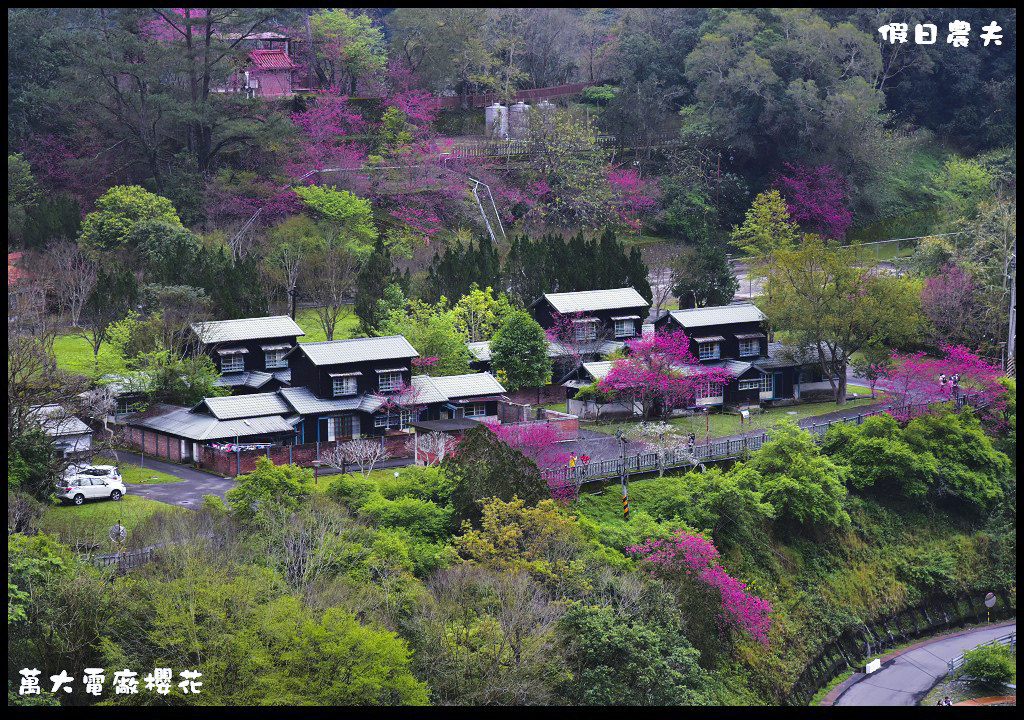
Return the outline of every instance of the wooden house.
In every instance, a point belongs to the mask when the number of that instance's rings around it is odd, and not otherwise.
[[[577,327],[576,334],[578,340],[605,338],[620,341],[639,336],[651,306],[634,288],[625,288],[559,293],[546,293],[532,303],[527,310],[546,331],[554,326],[554,314],[571,315],[580,314],[573,322]]]
[[[297,344],[297,338],[305,334],[289,316],[264,317],[194,323],[191,327],[194,335],[196,352],[209,355],[214,361],[221,375],[218,384],[232,388],[233,394],[245,394],[271,391],[291,385],[289,364],[285,357]]]

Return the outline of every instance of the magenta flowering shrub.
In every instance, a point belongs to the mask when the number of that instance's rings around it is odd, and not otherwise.
[[[997,381],[1004,375],[1001,368],[986,361],[962,346],[943,345],[944,356],[940,358],[927,357],[923,352],[906,355],[893,353],[891,366],[884,372],[878,383],[879,390],[892,401],[889,412],[899,422],[909,421],[914,411],[910,406],[952,400],[955,393],[977,396],[981,404],[987,405],[985,417],[995,419],[1001,417],[1006,404],[1006,388]],[[959,374],[958,387],[955,391],[951,379],[954,374]],[[940,377],[944,375],[946,379],[945,384]]]
[[[733,378],[733,374],[724,369],[702,366],[689,350],[689,339],[683,331],[671,331],[626,341],[630,352],[628,357],[615,362],[607,376],[598,382],[598,389],[622,399],[640,404],[646,417],[659,405],[663,412],[686,405],[695,399],[698,391],[709,390],[711,395],[721,394],[721,388]]]
[[[418,357],[412,359],[412,366],[418,368],[429,368],[435,366],[438,361],[438,357]]]
[[[718,563],[719,552],[709,540],[679,528],[669,540],[649,539],[643,544],[626,548],[626,552],[637,556],[642,564],[653,574],[683,571],[688,576],[718,590],[721,594],[722,620],[748,633],[766,647],[772,623],[771,616],[773,609],[768,601],[746,592],[747,585],[730,576]]]
[[[318,96],[304,112],[291,114],[291,120],[300,128],[301,134],[299,151],[295,160],[288,163],[286,169],[291,177],[311,184],[321,179],[315,175],[309,175],[310,171],[337,168],[353,169],[362,167],[366,159],[366,150],[362,145],[352,141],[351,136],[364,131],[367,125],[360,114],[349,107],[346,97],[323,94]]]
[[[652,210],[657,206],[660,196],[660,188],[655,180],[642,180],[635,168],[608,168],[606,175],[606,179],[615,196],[615,210],[620,220],[631,229],[639,230],[640,226],[638,214]]]
[[[852,222],[852,214],[847,205],[847,191],[845,181],[832,166],[825,165],[812,168],[807,166],[784,163],[786,173],[776,173],[772,186],[780,192],[787,201],[787,209],[792,220],[803,228],[837,240],[842,238]]]

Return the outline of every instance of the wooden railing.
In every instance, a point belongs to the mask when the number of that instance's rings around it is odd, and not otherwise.
[[[645,451],[629,456],[599,461],[571,468],[564,466],[545,468],[540,472],[550,487],[571,487],[618,477],[696,466],[706,462],[716,462],[739,458],[745,454],[759,449],[774,438],[772,432],[763,433],[735,438],[728,438],[662,451]],[[803,426],[818,444],[823,442],[830,428],[838,424],[850,424],[861,425],[866,418],[884,414],[895,414],[902,417],[913,418],[925,414],[935,407],[946,404],[951,401],[944,401],[900,406],[890,406],[849,417]],[[952,400],[955,411],[965,406],[982,407],[983,396],[963,394]]]

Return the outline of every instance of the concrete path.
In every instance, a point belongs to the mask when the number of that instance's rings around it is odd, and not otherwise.
[[[902,652],[890,661],[884,662],[882,669],[849,686],[839,697],[834,705],[871,706],[914,706],[925,696],[939,678],[945,675],[948,662],[965,651],[1014,631],[1017,626],[1013,623],[980,628],[954,635],[938,638]]]

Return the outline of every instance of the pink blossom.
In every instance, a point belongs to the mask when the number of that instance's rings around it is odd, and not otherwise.
[[[785,163],[788,174],[776,173],[773,184],[787,201],[787,209],[793,221],[808,230],[817,232],[835,239],[841,239],[852,222],[852,214],[847,206],[846,182],[831,166],[825,165],[813,168]]]

